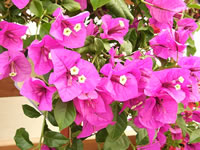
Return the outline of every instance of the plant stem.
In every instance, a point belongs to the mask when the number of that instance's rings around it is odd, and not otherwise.
[[[42,127],[41,134],[39,142],[39,150],[41,150],[42,143],[42,139],[44,135],[44,129],[46,122],[46,114],[48,113],[44,112],[44,117]]]
[[[131,140],[128,138],[130,142],[130,144],[132,148],[132,150],[136,150],[136,149]]]
[[[69,136],[70,148],[72,145],[72,136],[71,127],[69,127]]]
[[[99,142],[98,144],[97,142],[98,150],[101,150],[101,146]]]
[[[98,55],[99,54],[96,54],[93,59],[92,62],[93,65],[95,61]]]
[[[46,13],[47,11],[48,10],[44,10],[44,12],[40,18],[38,23],[37,26],[35,37],[36,40],[37,38],[37,34],[39,30],[39,27],[41,23],[42,19]]]

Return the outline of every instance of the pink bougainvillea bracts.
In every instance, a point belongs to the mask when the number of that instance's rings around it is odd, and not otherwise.
[[[84,20],[89,16],[89,12],[85,12],[81,13],[78,15],[73,17],[65,16],[63,15],[61,11],[60,10],[58,14],[57,12],[57,16],[55,22],[51,25],[50,34],[62,45],[68,48],[78,48],[84,46],[84,44],[87,34],[86,28],[84,24]]]
[[[46,86],[46,85],[42,80],[35,78],[31,78],[27,80],[26,80],[22,87],[20,91],[20,94],[39,103],[39,110],[44,111],[51,111],[52,109],[52,97],[56,90],[56,88],[54,87],[50,87]]]
[[[12,0],[12,1],[17,8],[22,9],[28,4],[30,0]]]
[[[100,34],[101,38],[105,39],[114,40],[118,41],[121,45],[122,44],[124,40],[123,39],[126,34],[128,31],[129,25],[129,21],[127,19],[121,18],[112,18],[112,16],[108,15],[104,15],[102,18],[102,26],[101,26],[104,32]]]
[[[54,71],[55,72],[51,73],[49,82],[55,85],[58,90],[59,93],[63,102],[66,102],[71,100],[80,95],[82,92],[85,93],[92,91],[95,88],[99,81],[99,75],[93,64],[80,58],[80,54],[76,52],[64,49],[56,49],[51,51],[53,65],[54,67]]]
[[[58,42],[48,35],[47,35],[40,41],[36,40],[32,42],[32,43],[28,48],[28,53],[29,57],[33,60],[35,68],[35,72],[39,75],[42,75],[48,73],[53,67],[52,61],[51,59],[51,55],[50,51],[53,49],[60,48],[64,48]]]
[[[31,73],[31,66],[27,59],[25,57],[23,53],[17,51],[9,50],[10,51],[6,51],[0,54],[0,79],[6,78],[6,77],[10,76],[14,81],[21,82],[29,78]]]
[[[1,21],[0,24],[0,45],[8,49],[16,50],[17,51],[21,51],[23,48],[23,42],[21,38],[26,32],[28,28],[27,26],[21,25],[14,23],[10,23],[6,21]]]

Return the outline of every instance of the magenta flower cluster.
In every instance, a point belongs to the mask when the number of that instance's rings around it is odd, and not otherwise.
[[[13,80],[18,82],[25,81],[20,93],[28,98],[36,101],[39,105],[39,110],[48,111],[52,111],[52,100],[53,94],[57,91],[62,101],[65,102],[73,101],[77,114],[75,121],[77,125],[83,125],[83,129],[77,138],[81,138],[89,136],[93,133],[114,124],[113,119],[113,113],[110,104],[115,101],[123,103],[122,111],[128,107],[139,112],[133,121],[136,126],[147,129],[150,140],[150,147],[155,150],[160,149],[166,142],[166,137],[162,134],[169,129],[173,134],[175,139],[181,137],[180,128],[172,128],[167,125],[175,123],[177,118],[178,104],[181,103],[186,107],[190,102],[198,102],[200,99],[199,85],[200,79],[200,57],[193,56],[187,57],[182,56],[185,51],[187,38],[192,37],[192,32],[196,30],[197,26],[193,19],[188,18],[180,19],[177,24],[177,28],[173,30],[173,19],[174,15],[186,9],[185,3],[181,0],[174,0],[172,4],[165,0],[146,0],[152,5],[147,5],[152,17],[149,23],[156,30],[157,35],[149,41],[154,55],[148,53],[144,56],[138,51],[133,54],[131,59],[124,61],[121,60],[121,56],[116,53],[116,47],[112,47],[109,52],[109,61],[101,68],[99,73],[91,61],[83,59],[80,54],[72,49],[83,47],[87,37],[99,35],[103,39],[112,40],[121,44],[124,44],[124,37],[132,26],[129,26],[129,20],[122,18],[113,18],[109,15],[103,15],[102,20],[101,29],[90,20],[89,26],[85,24],[85,20],[90,16],[90,12],[83,12],[75,16],[71,17],[64,15],[59,7],[54,13],[55,21],[51,24],[50,34],[43,37],[42,41],[34,40],[28,48],[28,56],[32,61],[34,65],[34,70],[37,75],[43,75],[50,73],[49,81],[46,83],[40,78],[31,78],[31,66],[28,60],[23,53],[23,43],[21,37],[26,34],[27,27],[19,24],[11,23],[4,21],[0,21],[0,45],[9,50],[0,54],[0,79],[11,76]],[[171,68],[153,71],[153,58],[172,59],[178,62],[175,67]],[[25,0],[23,4],[13,0],[13,2],[17,7],[22,8],[29,2]],[[86,7],[86,1],[75,0],[80,3],[83,11]],[[196,111],[193,116],[199,122],[200,111]],[[160,129],[155,139],[155,130]]]

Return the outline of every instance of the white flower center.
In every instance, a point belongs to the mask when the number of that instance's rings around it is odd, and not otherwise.
[[[181,89],[181,85],[179,84],[177,84],[174,86],[176,90],[180,90]]]
[[[71,68],[70,71],[71,75],[78,75],[79,71],[79,68],[75,66]]]
[[[125,25],[123,21],[121,19],[119,22],[120,27],[124,27]]]
[[[182,83],[184,82],[184,79],[181,75],[178,79],[179,82]]]
[[[48,57],[51,61],[52,60],[52,56],[50,52],[48,53]]]
[[[10,77],[14,77],[18,74],[16,72],[12,72],[9,74]]]
[[[79,23],[74,26],[74,30],[77,32],[81,30],[81,24]]]
[[[78,79],[79,83],[85,83],[86,77],[83,75],[79,76]]]
[[[120,82],[122,85],[126,85],[125,84],[127,81],[127,77],[125,75],[121,75],[123,76],[120,76]]]
[[[70,35],[72,32],[73,31],[69,28],[65,28],[63,32],[64,35],[66,36],[70,36]]]

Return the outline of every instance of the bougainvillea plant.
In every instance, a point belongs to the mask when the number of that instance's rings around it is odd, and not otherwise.
[[[65,0],[1,0],[0,7],[0,79],[9,77],[16,82],[23,82],[20,94],[35,102],[37,108],[27,105],[23,105],[24,114],[31,118],[44,117],[39,144],[33,148],[41,150],[79,150],[83,149],[82,141],[95,135],[99,150],[125,150],[129,148],[141,150],[200,150],[200,57],[194,55],[196,51],[193,39],[193,33],[198,30],[198,20],[200,16],[200,5],[194,0]],[[15,140],[18,147],[23,150],[31,149],[33,145],[29,138],[29,133],[23,128],[16,130]],[[131,142],[125,132],[128,125],[136,131],[136,145]],[[59,128],[60,132],[51,130],[48,126],[49,123]],[[63,130],[68,131],[68,136],[63,136]],[[36,24],[36,31],[32,28],[31,24]]]

